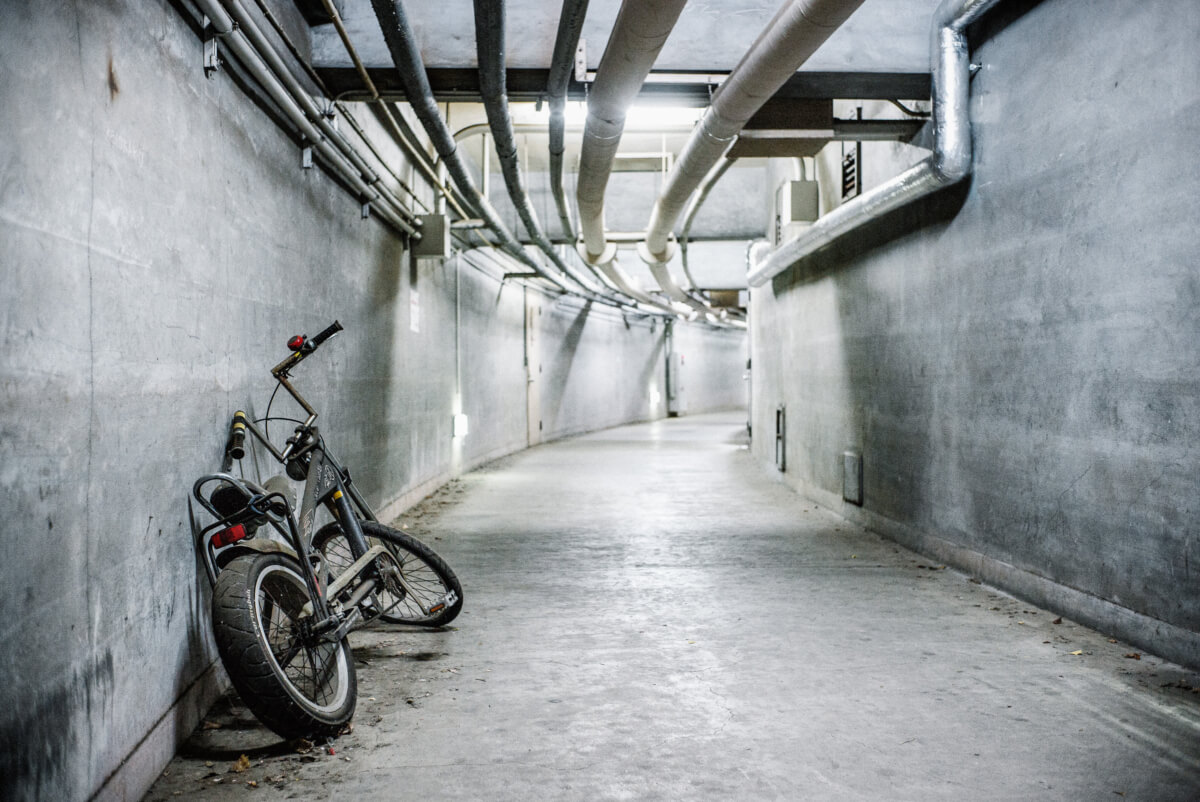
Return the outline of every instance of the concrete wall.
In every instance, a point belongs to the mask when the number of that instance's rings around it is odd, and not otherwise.
[[[788,405],[788,468],[782,479],[830,506],[993,581],[1179,661],[1200,666],[1200,515],[1197,503],[1200,377],[1200,283],[1197,279],[1194,228],[1200,216],[1200,170],[1195,159],[1200,116],[1197,6],[1164,0],[1145,3],[1049,1],[1004,3],[973,35],[974,61],[983,65],[971,86],[976,172],[971,183],[892,216],[793,268],[753,294],[755,454],[772,462],[774,408]],[[865,503],[862,510],[842,502],[841,453],[850,448],[864,454]]]
[[[184,497],[194,477],[216,468],[229,415],[243,405],[261,416],[271,387],[267,371],[285,352],[286,337],[341,319],[347,330],[297,371],[297,383],[321,413],[324,431],[373,503],[392,513],[463,469],[526,444],[523,289],[466,263],[483,258],[411,262],[400,238],[376,219],[361,219],[357,201],[320,170],[302,170],[298,145],[239,86],[228,68],[207,81],[201,69],[201,42],[177,5],[169,2],[6,2],[0,37],[0,116],[0,262],[5,280],[0,310],[0,548],[0,643],[0,798],[137,798],[167,761],[219,687],[207,621],[208,588],[194,558]],[[662,414],[646,404],[643,389],[661,361],[661,333],[608,314],[582,314],[543,298],[551,381],[544,384],[543,408],[557,410],[547,437]],[[472,432],[461,442],[451,438],[452,414],[467,412]]]

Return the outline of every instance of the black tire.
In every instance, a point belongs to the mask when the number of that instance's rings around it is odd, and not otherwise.
[[[386,545],[412,594],[401,587],[392,586],[379,594],[384,610],[379,619],[391,623],[432,627],[446,625],[459,615],[463,602],[462,587],[453,570],[430,547],[410,535],[370,521],[362,521],[362,526],[369,545]],[[353,559],[348,540],[336,521],[319,528],[312,543],[325,557],[327,568],[334,577],[351,564]],[[425,610],[439,605],[443,606],[431,614],[426,614]]]
[[[249,709],[269,728],[284,738],[336,736],[354,715],[357,690],[353,660],[346,638],[335,644],[325,640],[307,646],[292,637],[301,609],[310,600],[300,567],[292,558],[278,554],[252,554],[235,558],[220,572],[213,594],[213,623],[216,645],[233,684]]]

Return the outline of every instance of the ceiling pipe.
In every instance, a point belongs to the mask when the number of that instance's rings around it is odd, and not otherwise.
[[[692,309],[655,298],[637,287],[630,276],[620,267],[618,258],[614,257],[596,267],[606,276],[619,291],[643,304],[643,309],[648,309],[669,315],[690,319],[694,318],[697,313]]]
[[[676,161],[652,210],[645,243],[639,247],[639,253],[662,283],[675,285],[666,264],[672,256],[671,231],[689,197],[729,147],[749,120],[861,4],[864,0],[791,0],[784,4],[713,96],[710,106]],[[663,288],[674,295],[675,289]]]
[[[564,194],[563,181],[563,156],[565,149],[565,106],[569,81],[573,70],[576,52],[588,6],[588,0],[564,0],[555,41],[547,85],[550,112],[549,139],[550,185],[557,209],[563,234],[568,239],[575,240],[575,233]]]
[[[467,202],[487,224],[500,240],[499,247],[519,262],[527,266],[566,292],[579,292],[583,289],[569,278],[548,269],[530,257],[507,229],[486,197],[480,193],[456,147],[456,143],[437,106],[414,35],[400,0],[371,0],[374,11],[395,66],[404,87],[407,101],[418,118],[454,182],[465,197]]]
[[[687,249],[690,229],[696,215],[716,184],[733,165],[737,159],[725,158],[719,160],[718,164],[712,168],[692,198],[685,212],[679,235],[679,244],[682,267],[689,286],[684,289],[696,289],[697,285],[690,271],[688,260]]]
[[[478,71],[482,98],[495,149],[508,194],[530,238],[557,268],[591,293],[597,295],[608,292],[604,286],[595,284],[593,279],[575,270],[562,259],[544,234],[535,212],[531,206],[521,173],[512,121],[508,105],[506,82],[505,43],[505,0],[474,0]]]
[[[439,178],[432,162],[424,151],[410,140],[407,127],[394,111],[383,100],[351,40],[339,12],[332,0],[321,0],[325,10],[329,16],[342,43],[381,118],[390,130],[394,141],[398,144],[425,179],[442,197],[446,198],[459,216],[465,218],[470,216]]]
[[[428,207],[409,185],[407,181],[400,176],[379,151],[344,103],[334,99],[327,86],[303,54],[298,49],[288,33],[268,5],[268,0],[255,0],[255,4],[259,12],[292,56],[294,63],[300,67],[314,85],[319,88],[322,98],[331,102],[333,106],[352,127],[359,139],[376,160],[411,200],[424,211],[428,211]],[[418,214],[409,207],[401,207],[407,220],[411,223],[417,223]]]
[[[213,30],[267,93],[283,113],[298,129],[335,173],[346,182],[362,202],[370,203],[379,216],[396,228],[411,236],[420,237],[419,231],[402,218],[364,178],[359,172],[306,115],[298,102],[259,54],[254,46],[217,0],[196,0],[199,8],[209,19]]]
[[[585,262],[598,265],[612,261],[616,248],[605,239],[604,197],[613,162],[624,127],[626,115],[687,0],[624,0],[621,7],[589,93],[587,120],[583,137],[576,191],[580,227],[583,240],[578,249]]]
[[[966,28],[997,4],[1000,0],[944,0],[935,12],[931,40],[931,65],[933,93],[933,152],[927,159],[884,184],[857,197],[820,218],[799,237],[784,244],[748,273],[748,282],[753,287],[760,286],[797,262],[864,224],[936,191],[964,180],[972,170],[972,146],[969,112],[969,86],[971,71]]]
[[[240,0],[222,0],[224,5],[256,51],[295,100],[306,115],[341,153],[353,164],[367,185],[379,192],[381,198],[391,206],[393,211],[412,225],[419,225],[415,216],[386,185],[380,183],[380,177],[365,161],[358,152],[330,122],[331,115],[322,111],[289,69],[278,52],[266,37]]]

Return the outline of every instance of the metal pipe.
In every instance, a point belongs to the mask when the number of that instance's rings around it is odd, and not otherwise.
[[[321,0],[339,36],[361,79],[371,95],[371,102],[376,105],[392,133],[393,138],[424,177],[443,197],[447,197],[457,213],[464,218],[470,216],[450,194],[444,183],[440,182],[432,164],[422,149],[410,141],[404,130],[407,127],[400,124],[391,108],[383,100],[351,40],[333,0]]]
[[[322,133],[308,118],[297,102],[258,54],[249,40],[217,0],[196,0],[197,5],[208,18],[214,31],[263,88],[283,113],[309,141],[335,173],[350,185],[362,201],[373,204],[379,216],[395,227],[411,235],[417,234],[417,230],[380,201],[380,194],[367,184],[355,168],[329,142]]]
[[[687,0],[624,0],[602,58],[589,95],[587,121],[583,138],[576,192],[583,243],[579,250],[588,264],[603,264],[615,256],[615,246],[605,240],[604,196],[628,110],[677,20]]]
[[[759,286],[817,250],[866,223],[967,177],[972,169],[972,145],[968,104],[970,74],[969,49],[965,31],[968,26],[997,4],[1000,0],[943,0],[934,15],[931,48],[931,62],[933,82],[933,153],[927,159],[888,182],[855,198],[819,219],[799,237],[781,246],[748,274],[749,285]]]
[[[562,259],[546,237],[530,203],[521,173],[513,127],[507,99],[505,54],[505,0],[474,0],[478,69],[481,93],[496,152],[508,194],[530,238],[558,269],[593,294],[605,293],[605,289],[589,277],[575,270]]]
[[[725,158],[720,160],[717,165],[712,168],[694,195],[685,213],[679,236],[679,242],[682,267],[689,285],[688,289],[696,288],[696,282],[690,271],[687,255],[687,248],[690,229],[696,215],[715,185],[734,163],[736,159]]]
[[[490,127],[488,123],[473,123],[454,131],[455,141],[461,141],[467,138],[490,132]],[[653,126],[652,134],[683,134],[690,133],[694,128],[694,124],[675,123]],[[542,134],[545,129],[540,123],[513,123],[514,134]],[[580,124],[564,125],[564,133],[579,134],[583,133],[586,125]],[[648,133],[646,129],[639,133]]]
[[[413,221],[411,213],[387,186],[380,183],[380,177],[366,162],[357,151],[330,122],[326,114],[319,109],[311,96],[298,81],[240,0],[221,0],[237,23],[241,31],[309,119],[314,122],[329,141],[351,162],[366,184],[378,192],[382,200],[390,205],[394,213],[403,218],[411,225]],[[416,232],[415,237],[419,239],[420,235]]]
[[[575,232],[572,226],[563,186],[563,156],[565,149],[565,119],[564,112],[569,82],[589,0],[564,0],[555,42],[547,85],[550,115],[549,128],[549,148],[550,184],[564,236],[571,240],[575,240]]]
[[[674,225],[690,196],[725,152],[748,121],[861,4],[864,0],[790,0],[778,12],[713,96],[712,102],[675,163],[652,210],[645,246],[640,255],[650,263],[667,263],[671,258],[670,236]]]
[[[596,266],[617,288],[621,292],[649,308],[673,316],[687,317],[696,315],[691,309],[680,309],[658,300],[636,287],[631,277],[620,267],[618,259],[614,258]]]
[[[291,54],[295,63],[299,65],[325,98],[332,99],[333,95],[319,75],[298,49],[283,26],[267,4],[267,0],[254,0],[258,9]],[[428,207],[415,193],[406,181],[399,176],[383,157],[344,103],[334,100],[333,105],[354,129],[359,138],[380,164],[412,200],[424,210],[428,211]],[[414,224],[417,220],[417,214],[406,207],[401,207],[405,214],[405,219]]]
[[[435,101],[414,35],[400,0],[371,0],[374,11],[395,66],[405,90],[407,101],[418,118],[453,180],[480,218],[484,219],[500,241],[500,249],[567,292],[579,291],[572,280],[547,269],[529,256],[504,225],[486,197],[481,194],[457,150],[456,143]]]

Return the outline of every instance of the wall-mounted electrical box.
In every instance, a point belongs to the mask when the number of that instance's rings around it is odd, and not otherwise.
[[[859,506],[863,505],[862,468],[862,454],[856,451],[845,451],[842,456],[843,478],[843,499],[848,502]]]
[[[790,180],[782,183],[777,189],[774,195],[771,240],[776,247],[787,241],[796,237],[819,217],[819,186],[817,181],[799,180]]]
[[[429,214],[419,216],[421,238],[412,243],[412,255],[417,258],[448,258],[450,254],[450,223],[446,215],[438,214]]]
[[[776,407],[775,418],[775,464],[777,469],[782,472],[786,470],[786,407],[782,404]]]
[[[667,410],[669,418],[687,414],[687,401],[683,376],[685,361],[683,354],[674,351],[669,354],[667,364]]]

